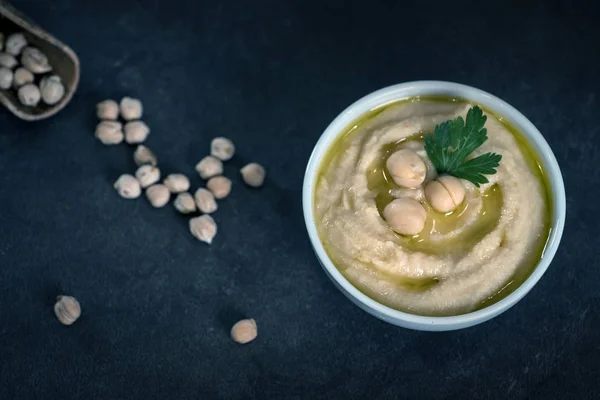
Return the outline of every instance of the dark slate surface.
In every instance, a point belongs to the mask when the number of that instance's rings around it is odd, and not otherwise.
[[[597,198],[600,194],[599,155],[599,7],[591,1],[574,6],[551,1],[460,3],[455,2],[263,1],[250,2],[136,1],[18,0],[14,5],[77,50],[83,67],[80,88],[70,105],[58,115],[44,122],[25,123],[0,109],[0,399],[344,399],[455,398],[570,399],[599,398],[600,269],[596,258],[599,241]],[[422,333],[394,327],[367,315],[344,298],[322,272],[310,248],[301,214],[301,185],[306,161],[321,131],[347,105],[371,91],[390,84],[417,79],[445,79],[470,84],[496,94],[523,111],[544,133],[564,171],[568,200],[568,221],[561,248],[548,272],[527,297],[507,313],[478,327],[451,333]],[[146,121],[153,130],[147,144],[157,151],[164,172],[186,172],[200,185],[192,166],[207,152],[210,138],[223,134],[234,140],[240,150],[225,172],[234,179],[233,192],[215,215],[220,231],[212,248],[195,241],[187,231],[187,221],[170,207],[154,211],[144,199],[125,201],[116,196],[111,184],[121,172],[132,172],[131,147],[103,147],[93,136],[96,102],[127,94],[144,100]],[[62,292],[77,296],[83,307],[83,317],[69,329],[57,323],[52,310],[53,297]],[[257,341],[244,347],[234,344],[227,334],[232,321],[241,316],[257,318],[260,332]],[[270,174],[264,190],[250,190],[242,184],[236,170],[251,159],[265,164]]]

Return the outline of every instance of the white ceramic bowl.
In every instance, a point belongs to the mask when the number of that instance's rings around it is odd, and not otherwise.
[[[439,331],[460,329],[482,323],[504,312],[525,296],[540,279],[547,269],[557,250],[564,228],[566,202],[564,185],[559,166],[553,153],[540,132],[524,115],[502,100],[490,94],[472,87],[456,83],[437,81],[416,81],[391,86],[377,91],[362,98],[343,111],[327,128],[318,141],[309,160],[303,184],[303,212],[311,243],[320,262],[328,276],[346,296],[365,311],[383,320],[396,325],[417,330]],[[378,302],[362,293],[347,280],[334,265],[328,256],[318,236],[313,212],[314,192],[317,173],[323,158],[336,138],[349,124],[368,111],[388,103],[414,96],[438,96],[459,97],[481,105],[503,117],[525,137],[536,153],[546,172],[551,186],[552,202],[551,230],[544,254],[532,274],[515,291],[496,303],[477,311],[461,315],[446,317],[434,317],[415,315],[393,309]]]

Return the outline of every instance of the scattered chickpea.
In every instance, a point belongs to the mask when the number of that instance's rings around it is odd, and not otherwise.
[[[54,311],[57,318],[61,323],[68,326],[72,324],[80,317],[81,313],[81,307],[78,301],[74,297],[68,296],[58,296],[57,301],[54,306]]]
[[[234,341],[241,344],[245,344],[250,342],[254,340],[257,336],[257,325],[255,319],[244,319],[234,324],[231,330],[231,336]]]
[[[183,214],[187,214],[192,213],[196,211],[196,206],[195,201],[192,195],[187,192],[182,192],[184,193],[179,193],[174,201],[174,206],[179,212]]]
[[[185,175],[181,174],[169,174],[162,183],[173,193],[178,193],[185,192],[189,189],[190,185],[189,179]]]
[[[0,66],[12,69],[17,66],[18,62],[14,56],[6,53],[0,53]]]
[[[60,78],[56,75],[52,75],[47,77],[42,78],[40,85],[41,95],[42,99],[46,104],[51,105],[57,104],[63,97],[65,93],[65,89],[62,83]]]
[[[266,172],[264,168],[260,164],[254,163],[250,163],[241,169],[241,174],[243,179],[246,184],[252,187],[259,187],[263,185],[266,176]]]
[[[444,213],[452,211],[458,207],[463,201],[465,197],[465,189],[463,184],[458,178],[448,175],[442,175],[444,176],[439,176],[437,180],[428,183],[425,188],[425,196],[430,205],[437,211]]]
[[[136,171],[135,175],[139,182],[142,188],[148,187],[154,184],[160,180],[160,171],[157,167],[150,165],[141,165]]]
[[[27,46],[28,43],[23,33],[16,33],[8,36],[6,40],[5,47],[6,47],[5,51],[9,54],[14,56],[18,56],[21,52],[23,48]]]
[[[121,101],[120,105],[120,109],[121,117],[125,120],[136,120],[142,118],[143,108],[142,104],[140,100],[128,97],[124,97]]]
[[[124,128],[125,134],[125,139],[127,143],[132,144],[136,144],[144,142],[149,134],[150,130],[148,126],[142,121],[132,121],[125,124]]]
[[[156,155],[147,147],[143,145],[139,145],[136,149],[134,153],[134,159],[135,163],[139,166],[148,164],[156,167],[158,161]]]
[[[212,213],[216,211],[218,207],[214,196],[212,192],[204,188],[199,188],[194,195],[195,201],[198,208],[202,213],[208,214]]]
[[[211,244],[217,232],[217,228],[216,224],[214,220],[211,216],[205,214],[201,216],[190,219],[189,224],[189,229],[193,236],[199,240],[208,244]]]
[[[12,70],[8,68],[4,67],[0,67],[0,89],[4,90],[8,89],[12,86],[13,82],[13,77],[14,75]]]
[[[202,179],[208,179],[215,176],[219,175],[223,173],[223,166],[222,161],[217,158],[213,156],[205,156],[195,167],[196,171],[197,171]]]
[[[22,52],[21,59],[21,64],[30,71],[35,74],[41,74],[49,72],[53,69],[51,66],[46,55],[38,49],[33,47],[25,47]]]
[[[20,67],[15,70],[14,75],[13,86],[18,89],[20,87],[26,84],[34,82],[34,75],[28,70],[22,67]]]
[[[114,187],[117,191],[121,197],[128,199],[135,199],[141,195],[141,187],[139,182],[134,176],[127,174],[122,174],[117,180],[114,184]]]
[[[95,132],[95,136],[105,145],[113,145],[121,143],[123,140],[122,123],[115,121],[103,121],[98,124]]]
[[[96,107],[97,111],[97,117],[102,120],[117,120],[119,113],[119,107],[116,101],[108,99],[98,103]]]
[[[205,157],[195,167],[202,179],[208,179],[207,188],[200,188],[192,195],[188,192],[190,185],[189,179],[184,174],[170,174],[164,180],[163,184],[157,183],[160,179],[160,171],[157,167],[157,156],[146,146],[138,145],[134,153],[134,160],[138,167],[134,176],[127,174],[121,175],[113,185],[121,197],[132,199],[140,196],[142,188],[146,188],[146,196],[153,207],[158,208],[163,207],[169,202],[171,193],[177,193],[173,206],[182,214],[194,213],[197,209],[204,214],[189,220],[189,229],[193,236],[203,242],[211,244],[217,232],[216,222],[209,214],[215,212],[218,207],[216,200],[227,197],[231,190],[232,181],[223,176],[223,161],[231,159],[236,151],[232,141],[221,136],[211,141],[211,155]],[[105,144],[119,144],[124,138],[130,144],[143,142],[151,131],[144,122],[140,121],[143,111],[142,103],[136,99],[124,97],[119,104],[112,100],[105,100],[97,104],[97,115],[101,120],[96,129],[96,136]],[[232,328],[232,338],[239,343],[248,343],[256,338],[256,322],[250,319],[237,322]],[[263,166],[252,162],[241,169],[242,178],[249,186],[258,187],[264,183],[266,172]],[[53,81],[54,76],[43,78],[41,82],[42,90]],[[117,121],[119,115],[128,122],[124,125]],[[27,47],[23,52],[23,57],[30,51]]]
[[[386,162],[386,167],[395,183],[402,187],[411,188],[415,188],[422,184],[425,179],[427,170],[423,160],[415,151],[408,149],[402,149],[395,152],[389,156]]]
[[[231,184],[232,186],[231,180],[223,176],[217,176],[210,179],[207,183],[207,187],[214,195],[216,199],[222,199],[228,196],[231,191]]]
[[[170,193],[167,187],[161,184],[154,184],[146,189],[146,195],[149,201],[153,207],[158,208],[164,207],[168,202],[170,198]]]
[[[415,200],[406,198],[394,200],[386,206],[383,212],[384,218],[390,226],[392,230],[402,235],[415,235],[423,230],[427,214],[423,206]]]
[[[232,141],[226,138],[222,137],[217,137],[212,140],[211,145],[211,155],[223,161],[229,161],[233,156],[235,151],[235,147]]]
[[[21,103],[26,106],[31,107],[35,107],[39,102],[41,98],[41,94],[39,89],[33,82],[28,84],[24,85],[18,89],[18,97]]]

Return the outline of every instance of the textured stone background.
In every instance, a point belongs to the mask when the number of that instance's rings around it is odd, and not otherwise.
[[[78,92],[66,109],[49,120],[27,124],[0,109],[0,399],[311,399],[326,398],[396,399],[403,398],[542,399],[597,398],[600,351],[598,202],[594,201],[600,194],[599,155],[599,2],[461,2],[257,1],[253,2],[25,0],[14,0],[14,5],[75,49],[82,62],[82,78]],[[562,166],[568,197],[568,221],[560,250],[546,275],[525,299],[505,314],[483,325],[457,332],[425,333],[396,328],[369,316],[347,301],[325,276],[311,251],[301,214],[301,185],[306,161],[320,133],[343,108],[368,92],[390,84],[419,79],[444,79],[469,84],[491,92],[513,104],[540,127]],[[103,147],[93,136],[96,102],[129,94],[144,99],[146,121],[153,130],[147,144],[158,152],[163,172],[184,172],[200,184],[192,166],[207,153],[210,139],[221,134],[232,138],[240,150],[225,171],[234,181],[233,192],[215,215],[220,231],[211,248],[192,239],[186,221],[170,207],[154,211],[144,199],[125,201],[116,196],[111,184],[121,172],[132,172],[131,147]],[[53,297],[60,293],[74,294],[83,305],[83,317],[69,329],[57,323],[52,311]],[[241,315],[258,319],[259,340],[243,348],[231,342],[227,329]],[[241,181],[236,170],[250,160],[265,164],[270,173],[264,190],[249,190]]]

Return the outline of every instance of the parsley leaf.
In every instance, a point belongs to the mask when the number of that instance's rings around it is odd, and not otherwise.
[[[485,174],[492,175],[496,173],[495,167],[497,168],[502,157],[501,155],[494,153],[487,153],[469,160],[463,163],[451,172],[455,177],[471,181],[473,183],[479,188],[479,184],[484,184],[490,181],[484,176]]]
[[[487,131],[484,127],[487,118],[480,107],[476,106],[467,111],[466,121],[461,117],[444,122],[436,126],[433,133],[425,136],[425,150],[439,174],[446,173],[462,179],[469,180],[478,187],[481,184],[489,182],[485,175],[495,174],[502,156],[495,153],[487,153],[466,161],[467,157],[487,140]]]

